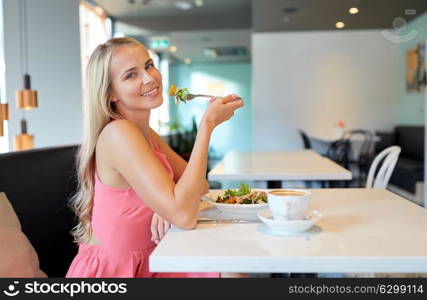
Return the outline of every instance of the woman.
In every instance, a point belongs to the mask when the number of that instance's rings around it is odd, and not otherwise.
[[[79,251],[68,270],[67,277],[218,277],[217,273],[204,274],[174,273],[150,273],[148,269],[148,257],[171,224],[184,229],[192,229],[196,226],[200,197],[209,190],[205,177],[210,136],[216,126],[232,117],[235,110],[243,106],[243,102],[234,95],[212,99],[200,123],[196,140],[188,164],[167,145],[149,126],[150,110],[162,105],[162,78],[144,46],[130,38],[113,38],[96,48],[89,61],[87,69],[86,95],[84,105],[84,136],[78,157],[78,167],[79,189],[72,202],[74,210],[80,221],[73,231],[75,241],[79,243]]]

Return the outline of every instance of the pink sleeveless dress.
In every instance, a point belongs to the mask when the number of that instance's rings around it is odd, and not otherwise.
[[[78,253],[72,262],[66,275],[67,278],[84,277],[118,278],[153,277],[190,277],[197,278],[201,277],[218,278],[220,273],[155,273],[149,272],[149,256],[156,246],[151,240],[151,233],[150,228],[153,212],[138,196],[131,187],[124,189],[111,187],[103,184],[95,173],[94,202],[92,214],[92,230],[101,245],[92,245],[80,244]],[[173,180],[173,170],[166,158],[165,154],[161,152],[152,143],[153,151]]]

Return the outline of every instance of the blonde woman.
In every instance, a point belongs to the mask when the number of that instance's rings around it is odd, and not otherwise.
[[[157,273],[149,273],[147,258],[172,224],[185,229],[195,228],[201,195],[209,191],[205,177],[209,140],[215,127],[233,116],[235,110],[243,106],[243,102],[234,95],[212,99],[200,123],[196,140],[188,164],[167,145],[149,126],[150,110],[162,105],[162,77],[143,45],[131,38],[113,38],[96,48],[88,62],[84,106],[84,136],[78,158],[78,169],[79,189],[72,202],[73,208],[80,221],[73,231],[75,241],[79,243],[79,250],[68,271],[67,277],[219,277],[218,273]]]

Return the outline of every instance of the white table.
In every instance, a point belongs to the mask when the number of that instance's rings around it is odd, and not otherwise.
[[[304,150],[300,151],[276,152],[240,152],[234,151],[227,153],[224,157],[208,174],[208,180],[263,180],[268,181],[291,180],[351,180],[352,176],[351,172],[345,169],[331,160],[322,156],[311,150]]]
[[[311,208],[322,212],[323,217],[312,230],[312,233],[296,237],[282,237],[263,233],[264,224],[199,224],[195,230],[182,230],[174,228],[169,231],[150,257],[150,271],[155,272],[254,272],[281,273],[292,272],[296,273],[351,272],[382,272],[387,273],[400,272],[427,272],[427,210],[386,190],[380,189],[313,189]]]

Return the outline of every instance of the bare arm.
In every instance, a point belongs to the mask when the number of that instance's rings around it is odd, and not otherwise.
[[[125,120],[117,120],[112,122],[105,127],[100,137],[105,142],[104,147],[109,163],[113,169],[119,172],[145,203],[149,207],[176,226],[183,228],[193,228],[196,222],[200,199],[200,195],[206,190],[206,183],[205,179],[209,141],[214,127],[231,117],[236,109],[244,105],[241,101],[233,101],[236,96],[230,96],[225,98],[221,98],[210,104],[201,122],[190,159],[176,184],[171,179],[164,168],[152,152],[150,146],[135,123]]]
[[[174,180],[176,183],[180,179],[186,168],[188,163],[172,149],[170,147],[154,130],[151,130],[151,133],[162,152],[166,155],[168,161],[172,167],[174,172]],[[205,180],[205,188],[203,192],[203,194],[207,193],[209,190],[209,186],[207,180]]]

